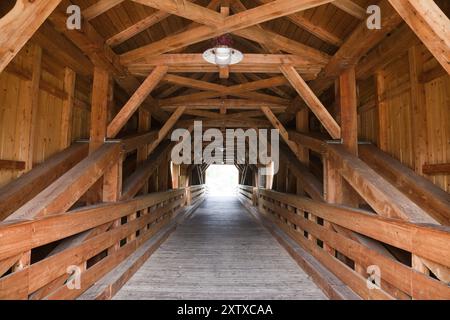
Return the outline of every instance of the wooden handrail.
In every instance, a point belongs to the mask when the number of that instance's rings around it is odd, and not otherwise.
[[[127,223],[99,234],[80,243],[27,266],[0,278],[0,298],[15,299],[27,299],[29,295],[62,276],[70,277],[66,272],[68,266],[79,265],[124,239],[128,239],[125,245],[98,262],[98,265],[108,264],[99,274],[88,273],[90,269],[84,270],[82,274],[89,274],[90,280],[86,283],[92,283],[123,260],[167,223],[185,203],[185,189],[178,189],[172,191],[157,193],[135,198],[133,200],[102,204],[83,208],[65,213],[40,218],[30,221],[0,223],[0,261],[30,251],[34,248],[68,238],[94,228],[132,215],[145,209],[146,213],[133,220],[127,219]],[[87,284],[82,289],[71,292],[62,284],[48,296],[52,298],[74,298],[88,288]],[[133,238],[128,237],[135,234]]]
[[[450,228],[446,227],[413,223],[379,216],[366,211],[312,200],[294,195],[290,195],[264,189],[258,189],[258,195],[259,211],[277,225],[299,244],[306,249],[361,296],[367,298],[389,299],[394,297],[383,290],[383,283],[381,290],[368,290],[364,278],[357,272],[336,258],[328,251],[324,249],[326,244],[327,248],[333,248],[357,263],[379,266],[382,279],[414,299],[450,299],[450,289],[445,282],[436,280],[427,274],[422,273],[391,258],[383,255],[365,245],[325,227],[324,223],[331,223],[409,252],[413,255],[431,260],[442,268],[450,268]],[[305,217],[305,213],[312,214],[321,219],[313,221]],[[306,236],[310,233],[314,238]]]

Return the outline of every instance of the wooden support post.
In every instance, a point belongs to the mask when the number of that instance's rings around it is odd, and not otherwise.
[[[70,146],[72,141],[72,120],[74,104],[74,100],[76,76],[75,72],[71,69],[66,67],[65,69],[64,84],[64,91],[67,95],[63,103],[62,109],[61,124],[61,134],[60,149],[64,149]]]
[[[420,82],[420,77],[424,70],[423,63],[424,63],[422,53],[421,47],[417,45],[410,48],[408,54],[409,60],[409,64],[411,91],[412,115],[412,129],[411,131],[413,138],[412,137],[414,152],[414,168],[417,173],[423,174],[423,166],[427,160],[427,115],[425,93],[425,88],[424,84]]]
[[[169,168],[168,161],[162,161],[162,162],[158,169],[158,176],[159,174],[158,181],[158,192],[167,191],[168,187],[168,182]]]
[[[108,100],[110,85],[110,74],[104,69],[96,67],[94,70],[94,74],[92,96],[91,117],[90,140],[90,146],[89,151],[91,153],[99,148],[105,142],[107,125],[107,120]]]
[[[180,178],[181,166],[176,164],[172,164],[172,171],[171,169],[172,177],[172,185],[173,189],[177,189],[180,188],[181,183],[180,185],[181,180]]]
[[[309,133],[309,112],[307,108],[303,108],[296,113],[296,131],[303,133]],[[298,154],[297,158],[307,167],[309,166],[309,149],[303,146],[298,145]],[[296,179],[296,192],[299,196],[304,194],[304,187],[302,184],[300,179]]]
[[[376,101],[378,113],[378,146],[382,151],[387,151],[388,145],[388,126],[387,107],[385,102],[383,98],[385,91],[385,80],[384,71],[380,70],[375,73],[376,95]]]
[[[110,74],[104,69],[96,67],[94,70],[94,74],[92,94],[91,115],[90,141],[89,146],[89,153],[91,154],[103,145],[106,138],[106,134],[108,111],[108,100],[110,85]],[[101,178],[90,189],[87,194],[87,200],[89,204],[94,204],[102,201],[102,194],[103,182]]]
[[[358,155],[358,138],[357,115],[357,96],[356,81],[355,68],[350,68],[341,75],[339,79],[340,81],[339,87],[340,91],[339,97],[340,101],[341,127],[341,137],[343,144],[349,152],[355,155]]]
[[[150,130],[151,126],[151,114],[144,110],[139,109],[138,127],[138,131],[141,133],[147,132]],[[148,147],[149,146],[145,145],[137,149],[137,163],[139,164],[143,162],[147,159],[148,153]],[[148,181],[144,186],[142,190],[142,194],[147,194],[149,190],[149,186]]]
[[[120,200],[122,189],[122,178],[123,158],[120,158],[120,160],[105,172],[103,182],[103,202],[115,202]],[[116,242],[112,247],[108,249],[108,255],[120,248],[120,242]],[[117,218],[114,222],[111,228],[118,228],[121,224],[121,220]],[[137,218],[135,213],[130,216],[130,220]]]

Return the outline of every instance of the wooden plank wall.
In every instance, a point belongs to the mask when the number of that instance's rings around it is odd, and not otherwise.
[[[384,83],[384,91],[378,97],[385,110],[385,123],[380,132],[379,111],[376,103],[377,93],[375,75],[358,83],[358,91],[360,104],[359,111],[359,139],[374,142],[389,154],[417,172],[420,172],[416,154],[421,148],[419,139],[414,136],[414,110],[412,102],[410,59],[406,50],[405,54],[377,72]],[[425,154],[422,161],[426,164],[441,164],[450,162],[450,76],[440,72],[436,72],[439,68],[438,63],[422,45],[418,49],[423,62],[423,74],[437,74],[423,83],[425,95],[425,108],[420,108],[417,117],[422,124],[418,126],[421,133],[426,132],[423,150]],[[450,193],[450,175],[439,174],[441,175],[425,176],[438,186]],[[380,142],[380,138],[385,140],[385,146]]]
[[[25,120],[28,115],[31,90],[29,77],[32,73],[33,56],[32,51],[34,44],[29,43],[21,51],[6,70],[0,74],[0,160],[7,160],[26,161],[24,138],[26,134]],[[34,167],[62,149],[61,132],[62,108],[65,97],[64,90],[64,67],[57,64],[44,50],[42,60],[41,82],[34,134],[32,135],[34,144],[32,160]],[[82,106],[75,104],[72,121],[72,141],[89,137],[89,122],[90,114],[88,105]],[[26,171],[0,168],[0,188],[24,173]],[[75,96],[85,101],[90,92],[81,92],[86,89],[77,84]]]

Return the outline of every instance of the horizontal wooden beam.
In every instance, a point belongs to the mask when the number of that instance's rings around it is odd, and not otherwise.
[[[205,25],[171,36],[165,38],[161,40],[134,50],[122,54],[121,58],[124,63],[127,63],[139,60],[148,56],[161,54],[182,48],[220,35],[249,27],[290,14],[331,2],[333,0],[278,0],[271,3],[260,6],[228,17],[224,19],[222,16],[218,19],[219,23],[211,26]],[[184,2],[185,6],[184,10],[189,10],[190,6],[189,2]],[[178,12],[172,11],[176,14]],[[203,21],[196,21],[201,23]],[[223,19],[223,23],[220,23]]]
[[[230,66],[230,73],[280,73],[279,68],[280,64],[286,64],[293,65],[299,73],[306,76],[310,79],[315,77],[320,71],[324,64],[312,61],[306,57],[299,55],[269,54],[244,54],[244,58],[239,64]],[[132,74],[141,75],[146,75],[157,66],[164,65],[169,67],[169,72],[177,73],[188,72],[194,73],[201,72],[213,72],[217,73],[217,67],[207,62],[203,59],[202,54],[166,54],[158,56],[146,57],[137,62],[126,63],[125,65]]]
[[[287,107],[286,105],[274,103],[268,103],[264,101],[255,100],[239,99],[208,99],[204,100],[195,101],[187,102],[182,102],[175,104],[169,104],[164,100],[159,100],[158,105],[164,110],[172,110],[176,108],[181,105],[185,106],[190,109],[205,109],[207,110],[224,108],[232,110],[241,110],[245,109],[252,110],[259,110],[262,105],[268,106],[274,111],[284,111]]]

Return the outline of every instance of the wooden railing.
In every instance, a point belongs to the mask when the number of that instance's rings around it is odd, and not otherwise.
[[[152,194],[121,202],[100,204],[61,214],[44,217],[29,221],[0,224],[0,262],[25,254],[31,255],[33,249],[58,243],[60,241],[91,230],[103,225],[112,223],[117,220],[122,221],[120,225],[98,234],[76,245],[45,258],[35,263],[31,262],[23,268],[10,268],[0,279],[0,299],[22,299],[35,298],[33,294],[58,280],[58,284],[63,277],[62,285],[52,288],[41,298],[56,299],[69,299],[77,297],[108,272],[126,258],[170,221],[185,204],[185,189]],[[77,276],[79,276],[81,287],[77,289],[70,289],[66,282]]]
[[[257,197],[256,193],[257,189],[256,188],[252,186],[242,185],[238,185],[238,195],[240,199],[250,205],[256,205]]]
[[[160,149],[137,166],[136,171],[129,176],[122,187],[122,174],[123,160],[126,154],[149,144],[154,140],[155,134],[150,132],[122,140],[108,141],[65,173],[16,211],[4,222],[0,224],[0,299],[72,299],[77,297],[129,256],[171,221],[183,207],[196,205],[200,203],[205,193],[205,186],[198,186],[137,196],[157,166],[167,159],[170,143],[162,143]],[[98,204],[88,206],[81,198],[86,196],[92,192]],[[74,279],[80,279],[81,288],[71,289],[70,285]]]
[[[259,212],[269,219],[318,260],[359,295],[366,299],[393,299],[397,298],[428,299],[450,299],[450,288],[448,282],[440,281],[432,274],[424,273],[383,254],[335,231],[331,226],[338,226],[379,241],[384,244],[409,252],[412,258],[419,257],[431,262],[443,269],[448,269],[450,265],[450,228],[440,226],[411,223],[398,219],[385,218],[366,211],[340,206],[332,205],[302,197],[280,193],[264,189],[258,189],[258,196]],[[371,272],[379,273],[381,287],[374,288],[367,283]],[[369,269],[358,270],[355,265],[362,266]]]

